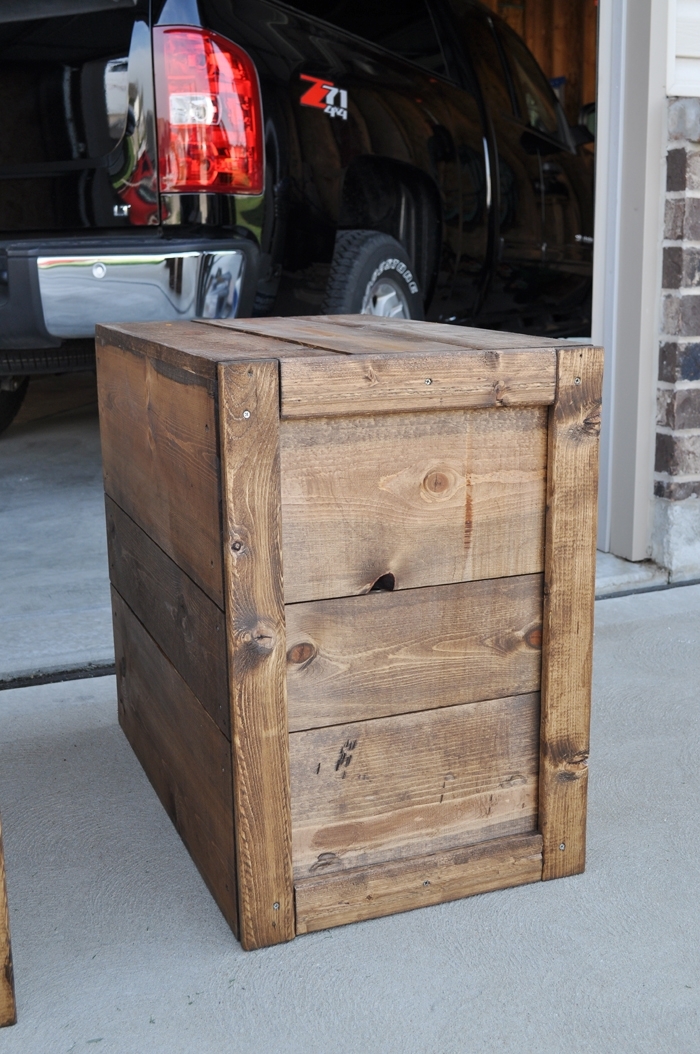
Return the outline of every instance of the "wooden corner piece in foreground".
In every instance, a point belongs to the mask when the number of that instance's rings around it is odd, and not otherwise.
[[[541,712],[540,829],[543,836],[543,880],[583,872],[585,865],[587,793],[592,659],[592,632],[595,580],[598,460],[602,386],[603,350],[594,346],[560,349],[557,354],[557,381],[555,401],[550,410],[547,491]]]

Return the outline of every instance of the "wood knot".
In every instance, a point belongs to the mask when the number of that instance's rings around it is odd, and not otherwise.
[[[432,471],[423,479],[423,485],[428,492],[435,494],[442,494],[449,488],[449,479],[445,473],[437,471]]]
[[[538,650],[542,648],[542,627],[538,624],[526,632],[524,639],[526,644],[531,648]]]
[[[600,434],[601,428],[601,409],[598,405],[591,413],[586,416],[582,424],[582,430],[585,435],[596,437]]]
[[[259,619],[251,626],[243,627],[239,635],[240,641],[247,646],[248,651],[260,657],[264,657],[273,651],[277,642],[277,632],[275,626],[265,619]]]
[[[317,649],[311,642],[305,641],[292,646],[287,653],[287,661],[292,664],[299,665],[309,663],[317,655]]]
[[[459,475],[452,469],[443,465],[433,466],[423,477],[420,486],[420,493],[423,500],[430,502],[446,500],[453,496],[463,482]]]

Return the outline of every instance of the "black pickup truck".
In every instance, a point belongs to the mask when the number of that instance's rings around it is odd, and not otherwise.
[[[470,0],[0,0],[0,429],[11,421],[32,374],[84,368],[92,362],[91,339],[96,322],[276,314],[371,313],[562,336],[587,334],[590,321],[593,215],[591,136],[582,125],[571,129],[543,73],[519,37],[485,7]]]

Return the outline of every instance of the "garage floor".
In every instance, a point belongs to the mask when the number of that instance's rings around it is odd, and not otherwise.
[[[244,954],[227,928],[116,724],[115,684],[111,675],[0,691],[0,807],[4,822],[19,1024],[0,1033],[0,1051],[27,1054],[97,1050],[122,1054],[326,1054],[340,1048],[347,1054],[471,1054],[475,1052],[689,1054],[698,1049],[700,998],[700,916],[697,910],[700,716],[700,585],[597,602],[588,869],[576,878],[511,890],[300,938],[286,946]],[[111,661],[95,411],[85,408],[18,422],[0,442],[0,546],[2,671]]]

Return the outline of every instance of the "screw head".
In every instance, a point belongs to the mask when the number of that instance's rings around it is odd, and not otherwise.
[[[564,851],[566,847],[565,843],[563,842],[559,845],[559,849],[562,851]]]
[[[433,383],[431,378],[426,378],[425,380],[425,384],[429,386]]]
[[[273,905],[273,910],[278,911],[280,907],[280,906],[279,902],[275,902]]]
[[[235,552],[239,552],[242,548],[242,543],[239,541],[235,541],[232,545],[231,549]]]
[[[431,884],[429,880],[426,880],[423,882],[423,886],[426,887],[430,886],[430,884]]]
[[[581,383],[581,379],[580,377],[576,377],[574,380],[575,385],[580,385]]]
[[[249,410],[245,410],[243,413],[243,418],[245,419],[249,419],[251,415]]]

